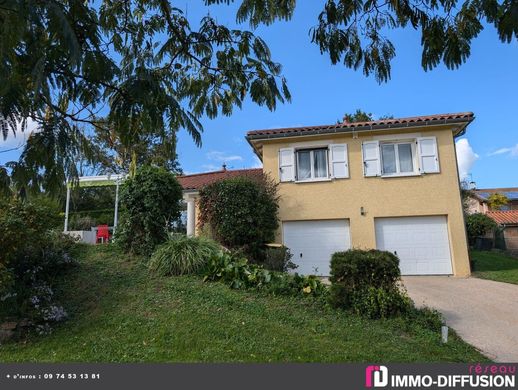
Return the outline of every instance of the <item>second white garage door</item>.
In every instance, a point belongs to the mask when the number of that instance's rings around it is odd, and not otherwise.
[[[375,220],[377,249],[394,252],[399,256],[401,273],[405,275],[429,275],[452,274],[451,257],[446,216],[432,216],[430,217],[411,217],[389,218],[379,218]]]
[[[283,235],[284,245],[289,248],[293,256],[292,261],[299,266],[293,271],[305,275],[313,274],[323,276],[328,276],[330,269],[330,260],[333,253],[346,250],[350,248],[350,239],[349,224],[348,220],[320,220],[316,221],[303,221],[283,222]]]

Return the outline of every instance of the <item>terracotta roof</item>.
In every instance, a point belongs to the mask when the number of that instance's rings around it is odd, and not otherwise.
[[[487,215],[493,219],[493,220],[499,224],[504,225],[511,225],[518,224],[518,210],[510,210],[508,211],[491,211],[487,212]]]
[[[453,123],[470,123],[474,118],[473,112],[464,112],[460,113],[452,113],[389,119],[364,122],[346,122],[328,125],[310,126],[272,129],[254,130],[247,132],[247,139],[271,138],[276,137],[292,135],[307,135],[313,133],[321,133],[348,132],[366,130],[373,130],[393,128],[401,128],[417,126],[424,126]]]
[[[229,170],[224,170],[188,175],[180,176],[177,178],[184,190],[198,190],[207,185],[216,182],[220,180],[234,177],[245,176],[255,178],[259,178],[263,172],[262,168],[253,168],[251,169]]]

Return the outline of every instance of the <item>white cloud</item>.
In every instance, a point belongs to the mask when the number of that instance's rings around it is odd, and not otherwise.
[[[488,154],[488,156],[502,155],[506,155],[509,157],[518,157],[518,144],[515,145],[511,147],[507,147],[498,149],[495,151]]]
[[[221,166],[217,166],[213,164],[205,164],[200,167],[203,168],[204,171],[217,171],[222,169],[222,167]]]
[[[16,134],[13,134],[10,128],[6,139],[4,140],[0,134],[0,151],[4,151],[10,149],[22,148],[31,134],[37,131],[37,123],[28,117],[27,121],[27,125],[25,131],[21,132],[21,123],[18,124]]]
[[[475,162],[479,159],[479,155],[474,152],[469,142],[466,138],[456,140],[457,159],[460,179],[463,180],[468,177]]]
[[[258,155],[254,155],[253,157],[253,161],[252,168],[261,168],[263,167],[263,163],[261,161],[257,156]]]
[[[243,157],[239,155],[231,155],[224,152],[218,151],[211,151],[206,154],[207,159],[212,161],[221,162],[242,161],[243,161]]]

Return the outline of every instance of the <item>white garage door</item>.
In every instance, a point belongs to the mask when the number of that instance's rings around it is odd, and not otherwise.
[[[323,276],[328,276],[330,269],[330,260],[333,253],[346,250],[350,248],[350,241],[349,224],[348,220],[321,220],[317,221],[305,221],[283,222],[283,233],[284,245],[289,248],[293,256],[292,261],[299,266],[293,271],[301,274],[307,275],[311,274]]]
[[[396,253],[400,260],[401,274],[406,275],[447,274],[452,274],[450,250],[446,217],[439,216],[431,217],[418,217],[384,218],[376,219],[376,240],[378,249],[390,251]]]

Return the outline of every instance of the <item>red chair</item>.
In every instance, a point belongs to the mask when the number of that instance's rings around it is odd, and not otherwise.
[[[108,241],[110,237],[109,229],[108,225],[98,225],[97,228],[96,239],[96,243],[98,243],[100,239],[102,243],[108,242]]]

